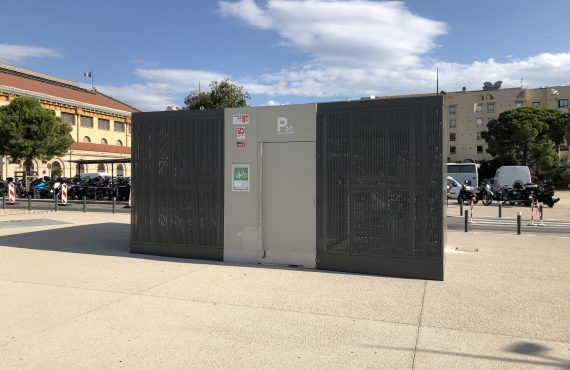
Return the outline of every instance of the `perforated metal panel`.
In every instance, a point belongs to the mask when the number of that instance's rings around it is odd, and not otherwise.
[[[443,280],[444,216],[443,212],[444,196],[444,133],[441,121],[442,97],[430,97],[319,104],[317,110],[317,267],[323,269]]]
[[[223,109],[214,111],[192,111],[140,113],[133,114],[132,183],[133,197],[131,247],[132,252],[182,257],[221,260],[223,253]]]

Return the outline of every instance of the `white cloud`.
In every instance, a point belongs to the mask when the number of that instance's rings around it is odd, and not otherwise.
[[[23,45],[0,43],[0,61],[7,63],[11,63],[20,62],[25,59],[30,58],[57,57],[64,56],[61,53],[52,49],[30,45]]]
[[[396,1],[382,2],[358,0],[348,1],[329,1],[317,0],[299,1],[269,0],[264,8],[259,7],[254,0],[242,0],[237,2],[219,1],[219,10],[222,15],[241,20],[254,27],[275,31],[283,38],[283,44],[305,52],[311,55],[313,63],[337,66],[341,65],[374,67],[379,64],[394,66],[410,65],[418,63],[422,55],[428,52],[436,46],[435,37],[446,33],[446,24],[421,17],[410,12],[403,2]]]
[[[446,24],[412,14],[402,2],[382,2],[358,0],[300,0],[296,1],[270,0],[263,6],[252,0],[236,1],[219,1],[219,11],[223,16],[244,22],[248,26],[279,34],[282,44],[305,53],[307,57],[305,63],[255,76],[228,76],[222,72],[202,70],[157,68],[137,68],[134,73],[143,81],[139,84],[121,87],[106,86],[107,93],[144,110],[164,110],[167,105],[182,105],[183,98],[192,90],[197,89],[199,81],[204,91],[210,81],[232,78],[256,99],[255,104],[278,104],[282,101],[292,101],[302,97],[312,100],[355,98],[372,95],[378,96],[432,92],[436,91],[436,67],[439,67],[439,88],[454,92],[465,86],[470,90],[481,89],[483,82],[502,80],[504,87],[519,86],[521,76],[527,86],[570,84],[570,53],[546,53],[516,59],[510,56],[505,63],[490,59],[461,64],[450,61],[437,61],[429,57],[430,51],[437,47],[436,38],[446,32]]]
[[[183,100],[191,91],[200,89],[205,90],[209,88],[208,84],[212,81],[220,81],[227,77],[223,74],[210,71],[192,70],[186,69],[148,68],[136,68],[135,75],[142,79],[142,83],[121,86],[103,85],[97,88],[104,93],[140,109],[148,111],[156,111],[165,110],[167,106],[172,105],[181,106]]]

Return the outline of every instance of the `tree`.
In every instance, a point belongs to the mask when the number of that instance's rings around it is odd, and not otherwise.
[[[60,156],[66,153],[74,141],[71,135],[72,127],[59,119],[52,111],[42,108],[38,100],[30,97],[17,97],[7,105],[0,108],[0,155],[10,157],[14,160],[31,160],[35,158],[48,161],[55,156]]]
[[[563,142],[568,122],[568,116],[556,109],[541,107],[523,107],[502,112],[497,119],[489,122],[487,131],[482,134],[489,147],[489,152],[499,164],[528,165],[543,173],[548,173],[555,169],[558,163],[558,146]]]
[[[230,79],[225,79],[221,82],[213,81],[209,84],[210,90],[205,92],[196,90],[192,91],[184,100],[185,105],[184,109],[205,109],[228,108],[243,107],[247,106],[247,101],[250,97],[249,93],[242,88],[244,87],[235,85]]]

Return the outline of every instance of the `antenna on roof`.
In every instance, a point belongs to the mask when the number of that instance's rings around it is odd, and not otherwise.
[[[436,95],[439,95],[439,76],[438,67],[436,67]]]

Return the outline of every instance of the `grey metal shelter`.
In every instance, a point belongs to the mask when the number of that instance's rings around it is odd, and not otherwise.
[[[132,187],[135,195],[133,199],[131,252],[244,263],[290,265],[329,270],[443,280],[443,249],[445,240],[444,195],[444,128],[442,124],[442,96],[425,97],[215,110],[133,113]]]

